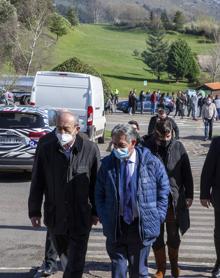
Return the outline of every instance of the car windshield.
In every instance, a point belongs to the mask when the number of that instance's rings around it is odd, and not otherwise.
[[[28,113],[14,112],[9,111],[11,112],[2,111],[1,113],[0,111],[0,128],[40,128],[45,126],[43,119],[43,118],[41,115]]]

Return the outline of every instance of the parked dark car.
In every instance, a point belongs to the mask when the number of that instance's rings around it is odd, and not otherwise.
[[[165,101],[165,109],[167,113],[168,114],[174,110],[174,104],[171,98],[166,96],[164,97]],[[117,106],[117,110],[121,111],[125,113],[128,113],[129,111],[128,101],[126,100],[127,101],[122,101],[118,102]],[[143,103],[143,112],[150,112],[151,110],[151,106],[150,95],[146,95],[148,96],[145,96],[145,99]],[[137,105],[137,112],[141,112],[141,103],[138,98]],[[158,105],[158,99],[156,104]]]

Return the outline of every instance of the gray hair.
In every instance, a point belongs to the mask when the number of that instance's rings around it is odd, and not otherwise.
[[[75,125],[79,125],[79,117],[74,113],[70,110],[66,109],[60,109],[59,111],[58,109],[56,120],[57,122],[62,116],[63,115],[65,114],[73,117],[74,119],[74,123]]]
[[[129,124],[120,124],[116,125],[112,130],[111,133],[111,137],[116,136],[125,135],[126,139],[126,141],[130,143],[132,139],[133,140],[137,140],[138,134],[136,130]]]

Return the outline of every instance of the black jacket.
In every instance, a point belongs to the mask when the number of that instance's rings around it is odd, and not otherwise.
[[[77,236],[85,234],[89,232],[91,224],[91,215],[96,215],[94,199],[94,190],[97,172],[99,167],[100,156],[98,148],[95,144],[87,140],[83,140],[78,134],[76,140],[73,146],[70,160],[67,159],[54,133],[52,133],[43,138],[38,148],[32,173],[32,179],[28,204],[29,208],[29,217],[41,216],[41,209],[43,198],[45,196],[44,205],[44,224],[55,234],[64,234],[69,233]]]
[[[187,153],[182,143],[173,139],[168,147],[166,151],[165,161],[163,161],[169,178],[173,204],[177,220],[179,224],[180,228],[182,234],[184,234],[190,225],[189,216],[189,211],[186,206],[186,199],[193,199],[193,191],[194,189],[193,180],[190,163]],[[158,151],[158,147],[155,141],[154,135],[149,137],[145,137],[144,146],[149,148],[153,154],[160,158]]]
[[[158,120],[160,119],[158,115],[151,117],[148,127],[148,135],[149,135],[153,134],[155,126]],[[172,118],[168,117],[165,119],[167,119],[171,122],[173,130],[174,130],[175,134],[175,139],[179,139],[179,129],[176,123]]]
[[[220,211],[220,137],[215,137],[212,141],[210,148],[206,157],[202,171],[201,177],[200,192],[200,199],[209,199],[211,200],[213,205],[216,210]]]

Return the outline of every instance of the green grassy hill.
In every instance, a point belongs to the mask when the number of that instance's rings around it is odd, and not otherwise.
[[[133,50],[136,49],[141,53],[145,48],[147,35],[143,30],[121,31],[110,26],[100,25],[90,25],[86,24],[78,26],[73,32],[73,30],[63,37],[60,38],[55,48],[53,59],[53,66],[63,62],[67,59],[76,56],[84,62],[94,66],[99,72],[103,74],[110,83],[113,89],[118,88],[121,96],[127,96],[128,92],[131,88],[136,88],[138,92],[140,89],[149,90],[159,89],[166,92],[176,91],[179,89],[184,89],[190,86],[186,83],[176,83],[167,80],[168,78],[166,74],[159,83],[156,81],[154,76],[146,70],[146,65],[139,59],[133,55]],[[199,54],[206,53],[212,46],[212,44],[201,43],[201,38],[180,34],[171,34],[166,37],[170,42],[180,37],[187,41],[194,52]],[[148,80],[148,86],[144,88],[144,80]]]

